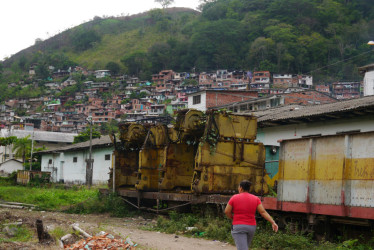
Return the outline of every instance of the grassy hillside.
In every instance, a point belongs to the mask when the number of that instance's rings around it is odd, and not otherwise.
[[[25,80],[24,75],[30,65],[38,65],[37,75],[41,79],[46,79],[47,75],[45,68],[50,65],[63,69],[76,65],[84,66],[90,69],[106,68],[109,62],[117,64],[123,74],[138,75],[143,79],[149,79],[152,74],[166,68],[170,68],[179,71],[190,71],[193,67],[198,71],[204,71],[220,69],[269,70],[274,73],[296,73],[313,75],[315,83],[329,83],[339,80],[346,81],[361,80],[362,76],[358,74],[357,67],[374,62],[374,56],[367,42],[374,38],[374,6],[370,0],[255,0],[216,0],[205,4],[201,13],[187,9],[176,8],[164,10],[156,9],[149,12],[129,17],[111,18],[102,18],[96,17],[91,21],[71,29],[22,51],[5,61],[0,82],[6,83],[10,81]]]

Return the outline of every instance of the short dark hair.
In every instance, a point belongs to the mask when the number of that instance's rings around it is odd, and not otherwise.
[[[249,192],[250,188],[252,183],[248,180],[242,180],[239,185],[239,186],[244,190],[242,191]]]

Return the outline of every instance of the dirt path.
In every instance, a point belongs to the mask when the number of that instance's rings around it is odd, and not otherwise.
[[[32,226],[35,231],[33,241],[25,243],[0,243],[0,249],[61,249],[56,245],[44,246],[37,243],[35,224],[36,219],[42,219],[45,228],[50,232],[57,229],[67,233],[71,232],[71,224],[78,223],[81,228],[89,233],[94,234],[103,231],[113,234],[117,238],[123,238],[130,237],[132,241],[139,245],[137,249],[144,249],[161,250],[166,249],[177,250],[191,249],[195,250],[199,249],[210,250],[235,250],[235,247],[223,242],[186,237],[161,233],[157,232],[142,230],[140,228],[155,223],[155,220],[149,219],[145,219],[141,216],[134,218],[114,218],[107,215],[81,215],[52,212],[47,212],[33,211],[14,209],[0,209],[0,221],[14,222],[22,218],[23,223]]]

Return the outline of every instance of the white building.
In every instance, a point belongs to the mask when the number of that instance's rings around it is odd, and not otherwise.
[[[359,72],[362,74],[364,74],[364,78],[363,82],[364,88],[363,92],[364,96],[374,95],[374,64],[372,64],[362,67],[359,68]]]
[[[103,78],[107,76],[111,76],[110,71],[111,70],[96,70],[95,73],[96,78]]]
[[[7,176],[14,172],[18,171],[19,170],[23,170],[23,164],[21,161],[14,159],[10,159],[0,164],[0,176]]]
[[[41,170],[51,172],[51,182],[59,182],[75,184],[86,184],[86,170],[87,164],[86,162],[89,158],[89,141],[85,142],[79,143],[57,149],[40,152],[41,156]],[[108,135],[107,136],[92,140],[93,177],[92,184],[105,184],[109,179],[109,173],[112,166],[114,147]]]
[[[30,130],[26,130],[1,129],[0,133],[0,137],[7,137],[14,136],[18,138],[23,138],[29,136],[29,139],[33,141],[34,145],[34,148],[40,147],[44,147],[49,150],[69,145],[73,143],[74,139],[78,134],[74,133],[66,133],[43,131],[34,131],[32,126]],[[8,159],[12,159],[14,156],[13,145],[6,146],[0,146],[0,164]]]
[[[292,105],[256,112],[253,114],[258,117],[258,122],[257,141],[261,142],[267,145],[279,146],[279,140],[293,139],[312,136],[341,134],[351,132],[363,132],[374,131],[374,118],[372,114],[374,111],[374,95],[362,98],[354,99],[334,103],[311,106],[304,106]]]

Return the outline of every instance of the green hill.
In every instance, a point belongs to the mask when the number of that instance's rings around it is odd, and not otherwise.
[[[182,8],[160,9],[133,16],[114,18],[102,18],[96,17],[91,21],[61,33],[47,40],[41,42],[16,54],[4,62],[0,81],[4,83],[24,79],[26,71],[30,65],[38,64],[40,74],[44,72],[42,68],[51,65],[63,69],[73,65],[78,65],[93,69],[105,69],[109,62],[119,64],[120,72],[139,76],[143,79],[149,79],[151,74],[167,68],[179,71],[190,71],[194,68],[198,71],[203,71],[219,69],[268,70],[279,73],[300,73],[313,75],[315,83],[328,83],[338,80],[358,80],[362,78],[357,71],[357,67],[374,62],[373,49],[366,43],[374,38],[374,6],[370,0],[217,0],[208,2],[200,12]]]

